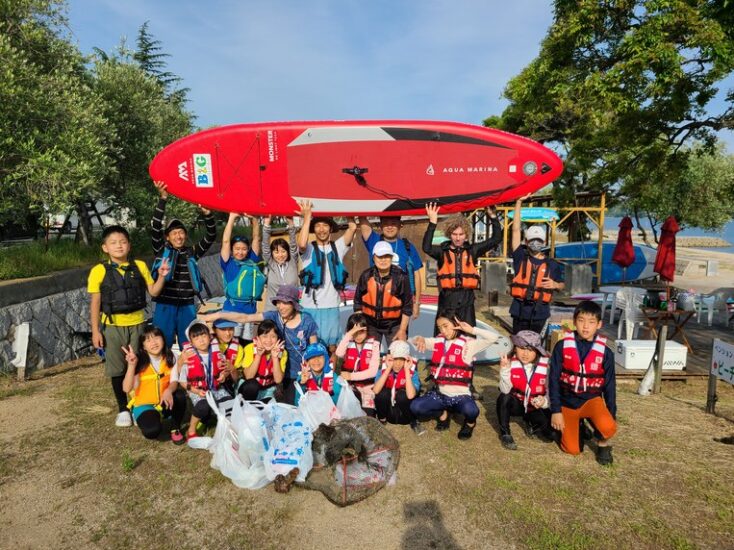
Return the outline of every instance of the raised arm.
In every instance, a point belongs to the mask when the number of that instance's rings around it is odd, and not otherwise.
[[[308,200],[299,202],[300,210],[298,214],[302,217],[302,225],[298,237],[297,242],[300,252],[305,252],[308,245],[308,240],[310,232],[310,226],[312,215],[312,205],[311,201]]]
[[[361,218],[359,227],[362,238],[366,243],[369,238],[373,232],[372,226],[366,216]]]
[[[286,218],[287,222],[289,237],[289,244],[291,259],[291,261],[295,261],[297,264],[298,256],[298,247],[296,233],[296,228],[292,217]]]
[[[518,198],[515,204],[512,226],[512,230],[511,251],[515,251],[522,243],[521,228],[521,212],[522,202],[532,195],[528,194],[520,198]]]
[[[239,216],[237,213],[230,213],[222,235],[222,242],[220,252],[220,256],[223,262],[227,262],[231,255],[231,239],[234,225]]]
[[[271,258],[271,250],[270,246],[271,234],[271,225],[272,217],[269,215],[263,218],[262,237],[262,257],[265,264],[268,264]]]
[[[344,239],[344,243],[347,248],[352,245],[357,228],[356,218],[352,218],[348,223],[348,227],[343,236],[341,237]]]
[[[443,255],[441,247],[433,245],[432,243],[438,220],[438,214],[440,207],[434,203],[430,203],[425,206],[429,221],[426,231],[423,238],[422,247],[423,252],[440,262]]]
[[[201,258],[216,240],[216,223],[211,211],[203,207],[199,206],[201,213],[204,215],[205,221],[206,232],[204,236],[197,244],[194,251],[196,258]]]
[[[261,238],[260,221],[258,217],[250,217],[252,231],[251,248],[254,253],[259,257],[261,253],[261,244],[262,240]]]
[[[165,215],[165,210],[168,196],[166,183],[158,181],[153,183],[159,195],[159,199],[154,211],[151,223],[151,238],[153,253],[157,256],[165,245],[165,237],[163,227],[163,222]]]

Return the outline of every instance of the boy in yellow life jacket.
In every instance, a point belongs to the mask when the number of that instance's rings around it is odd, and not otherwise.
[[[160,267],[158,280],[154,281],[145,263],[139,260],[129,261],[131,247],[129,233],[123,226],[113,225],[103,229],[101,250],[108,256],[108,260],[94,266],[89,273],[87,290],[90,295],[90,321],[93,346],[105,350],[105,375],[110,378],[118,409],[115,425],[119,427],[132,427],[132,419],[127,408],[128,398],[122,387],[126,371],[126,355],[120,349],[130,347],[137,353],[139,340],[143,331],[147,301],[146,292],[153,296],[159,295],[163,289],[165,277],[172,268],[164,261]]]

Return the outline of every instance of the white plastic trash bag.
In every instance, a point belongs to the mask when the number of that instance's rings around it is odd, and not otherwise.
[[[340,415],[334,403],[330,394],[322,390],[310,390],[304,393],[299,383],[295,382],[296,391],[300,393],[300,398],[297,410],[301,411],[307,423],[312,430],[316,430],[320,424],[329,425],[332,420],[340,420]]]
[[[277,475],[286,475],[294,468],[300,469],[296,480],[304,482],[313,465],[313,456],[311,446],[313,438],[312,430],[301,412],[294,406],[276,402],[272,400],[264,407],[263,414],[268,432],[264,461],[265,474],[270,481],[274,480]]]
[[[207,401],[212,409],[217,415],[217,424],[214,436],[209,450],[213,455],[210,463],[211,467],[219,470],[224,476],[229,478],[237,487],[255,489],[263,487],[269,483],[265,473],[263,462],[259,459],[254,462],[250,458],[251,452],[246,448],[252,438],[248,436],[241,441],[226,416],[219,409],[211,393],[207,391]],[[238,400],[235,404],[235,408],[240,408]],[[245,414],[240,410],[239,414]]]
[[[343,386],[340,393],[336,406],[341,419],[350,419],[367,415],[361,407],[359,399],[355,395],[348,383],[340,377],[338,377],[335,382]]]
[[[267,432],[265,422],[261,410],[264,405],[258,401],[246,401],[241,396],[237,396],[232,405],[230,419],[231,427],[237,437],[239,444],[238,452],[242,460],[254,464],[262,464],[267,446]]]

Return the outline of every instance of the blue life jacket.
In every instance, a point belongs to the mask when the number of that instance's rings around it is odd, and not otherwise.
[[[166,243],[160,255],[154,259],[151,269],[151,274],[154,280],[157,280],[158,275],[158,271],[164,259],[167,259],[170,267],[170,271],[165,277],[165,282],[170,282],[173,278],[177,261],[180,253],[183,252],[187,259],[187,265],[193,289],[197,295],[201,293],[203,286],[201,274],[195,257],[186,249],[178,250]]]
[[[321,251],[316,241],[312,241],[313,255],[310,264],[303,269],[299,275],[302,284],[307,292],[315,288],[323,287],[324,281],[323,275],[327,262],[332,282],[336,290],[344,290],[348,276],[348,273],[340,259],[335,244],[330,242],[331,250],[331,254],[326,254]]]
[[[261,299],[266,282],[266,278],[257,264],[253,260],[246,259],[242,261],[234,260],[239,269],[237,275],[232,280],[227,281],[223,274],[223,280],[224,292],[227,299],[234,303],[252,303]]]

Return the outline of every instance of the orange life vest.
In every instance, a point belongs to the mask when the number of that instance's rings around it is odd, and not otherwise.
[[[574,333],[568,331],[563,338],[563,360],[560,381],[561,386],[565,391],[573,393],[584,393],[601,394],[605,379],[605,372],[603,363],[606,346],[606,338],[597,334],[591,349],[583,362],[580,361]]]
[[[539,264],[532,263],[530,259],[526,258],[512,280],[511,287],[511,294],[513,297],[523,301],[541,301],[548,304],[552,298],[552,290],[540,288],[539,285],[546,276],[549,271],[549,266],[547,260]]]
[[[520,361],[516,359],[511,360],[510,373],[510,380],[512,384],[511,394],[522,402],[526,411],[535,407],[529,403],[533,398],[546,395],[547,391],[548,358],[541,356],[532,371],[529,380],[527,376],[525,369]]]
[[[441,289],[466,289],[473,290],[478,288],[480,279],[477,267],[474,262],[469,250],[465,248],[460,249],[457,254],[453,253],[449,247],[444,252],[443,262],[437,272],[437,280]]]
[[[377,320],[397,320],[401,318],[403,304],[401,299],[393,295],[393,279],[392,277],[385,283],[378,282],[379,274],[375,268],[375,273],[368,279],[366,292],[362,295],[362,313]]]
[[[164,358],[160,361],[158,373],[150,364],[138,374],[139,380],[139,384],[134,393],[133,406],[150,405],[159,405],[163,392],[167,389],[170,384],[170,377],[172,370],[167,364]]]

